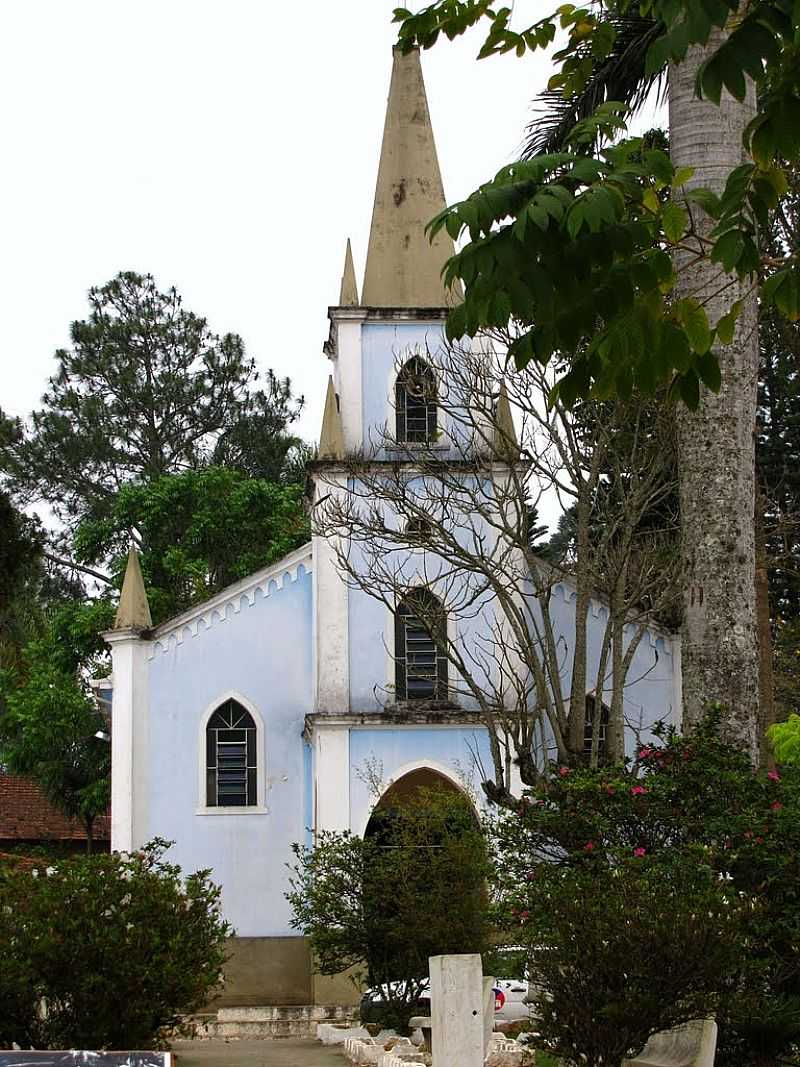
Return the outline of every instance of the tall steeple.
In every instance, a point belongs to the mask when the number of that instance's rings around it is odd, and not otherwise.
[[[405,55],[395,48],[362,294],[362,306],[411,308],[448,306],[460,298],[460,292],[447,290],[441,278],[441,268],[454,251],[453,242],[443,229],[431,244],[425,230],[428,222],[446,206],[422,74],[419,51],[415,50]]]

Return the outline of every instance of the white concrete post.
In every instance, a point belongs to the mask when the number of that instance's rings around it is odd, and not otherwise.
[[[429,961],[431,1003],[433,1060],[437,1067],[483,1067],[484,1055],[484,996],[481,958],[479,954],[432,956]]]

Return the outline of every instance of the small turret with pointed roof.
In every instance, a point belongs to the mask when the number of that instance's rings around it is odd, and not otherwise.
[[[416,49],[404,55],[395,47],[362,294],[362,306],[370,307],[424,308],[449,306],[460,299],[460,290],[447,290],[441,276],[442,267],[455,250],[452,241],[443,229],[431,243],[424,228],[446,205],[423,79],[419,53]]]
[[[345,260],[340,290],[339,306],[359,306],[359,300],[350,239],[348,237],[346,247]]]
[[[318,458],[323,459],[343,459],[345,451],[342,424],[332,377],[329,377],[318,451]]]
[[[149,630],[152,626],[152,620],[138,555],[135,548],[130,546],[123,584],[113,630]]]

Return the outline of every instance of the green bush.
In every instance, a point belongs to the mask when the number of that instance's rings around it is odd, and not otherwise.
[[[180,868],[162,860],[168,843],[156,840],[129,857],[121,854],[73,858],[30,869],[11,863],[0,868],[0,1047],[69,1048],[144,1048],[159,1042],[161,1029],[175,1024],[181,1015],[200,1009],[220,980],[229,928],[220,916],[220,892],[203,870],[183,879]]]
[[[650,1033],[714,1011],[720,1026],[718,1065],[775,1064],[800,1041],[800,777],[793,771],[753,773],[745,754],[717,738],[718,717],[713,715],[688,738],[664,729],[660,744],[641,748],[635,765],[591,770],[555,768],[550,782],[521,801],[515,814],[497,822],[496,837],[501,894],[509,923],[517,924],[518,940],[529,945],[531,977],[548,995],[541,998],[543,1043],[569,1059],[608,1067],[641,1048]]]
[[[287,897],[293,909],[292,925],[308,937],[319,973],[331,975],[353,968],[353,979],[362,987],[380,987],[383,1000],[373,1006],[373,1020],[405,1029],[428,975],[428,956],[450,953],[483,952],[488,943],[487,854],[485,838],[469,802],[451,790],[422,789],[387,809],[377,809],[372,825],[375,832],[362,839],[346,832],[321,832],[313,849],[294,845],[296,860]]]

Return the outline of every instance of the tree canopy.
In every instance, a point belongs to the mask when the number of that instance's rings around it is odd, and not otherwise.
[[[77,529],[74,543],[76,556],[80,561],[110,559],[115,583],[121,586],[131,531],[135,534],[154,621],[159,622],[212,595],[222,588],[277,560],[309,540],[309,526],[304,504],[304,486],[296,483],[284,484],[261,477],[249,477],[240,471],[222,466],[211,466],[121,487],[103,518],[85,520]]]
[[[564,137],[565,149],[509,165],[467,199],[446,209],[431,225],[432,235],[444,226],[454,239],[465,232],[469,240],[448,265],[446,279],[463,281],[465,301],[451,312],[448,329],[453,338],[515,323],[518,331],[510,351],[519,366],[568,354],[558,392],[565,404],[585,395],[629,395],[633,386],[650,393],[669,383],[691,408],[698,405],[701,383],[716,392],[721,384],[715,345],[731,345],[741,304],[737,299],[716,321],[710,321],[703,301],[692,296],[667,299],[676,282],[676,250],[709,256],[731,280],[748,279],[755,285],[762,263],[756,236],[788,185],[782,164],[800,155],[800,57],[796,40],[798,13],[787,0],[756,0],[715,47],[699,71],[696,88],[701,97],[719,103],[723,87],[737,100],[744,100],[748,76],[756,79],[761,93],[758,113],[745,132],[745,143],[754,158],[733,170],[722,193],[689,186],[692,168],[676,168],[658,148],[643,151],[641,138],[625,138],[626,103],[605,98]],[[550,47],[559,29],[567,32],[567,44],[554,55],[560,66],[549,87],[569,100],[582,90],[612,53],[626,25],[618,20],[632,12],[655,22],[646,44],[642,76],[654,76],[670,61],[681,63],[692,44],[708,45],[739,5],[733,0],[652,0],[636,5],[612,0],[593,9],[566,4],[520,30],[511,29],[512,8],[491,8],[487,0],[438,0],[415,15],[403,7],[395,10],[400,46],[432,47],[441,33],[451,39],[482,21],[489,27],[479,58],[514,50],[518,55]],[[761,299],[791,319],[800,318],[800,269],[796,252],[770,263]],[[714,221],[709,237],[699,225],[698,209]]]
[[[218,457],[241,462],[244,445],[258,456],[259,475],[277,478],[296,439],[285,432],[303,403],[292,397],[290,383],[268,374],[261,388],[254,360],[246,354],[242,339],[236,334],[215,335],[205,319],[185,309],[175,288],[160,292],[152,276],[123,272],[106,284],[89,290],[90,316],[71,325],[71,348],[57,351],[58,370],[50,380],[41,409],[33,413],[31,433],[3,446],[0,456],[12,486],[22,500],[46,500],[61,520],[71,525],[82,518],[104,516],[121,487],[200,467]]]

